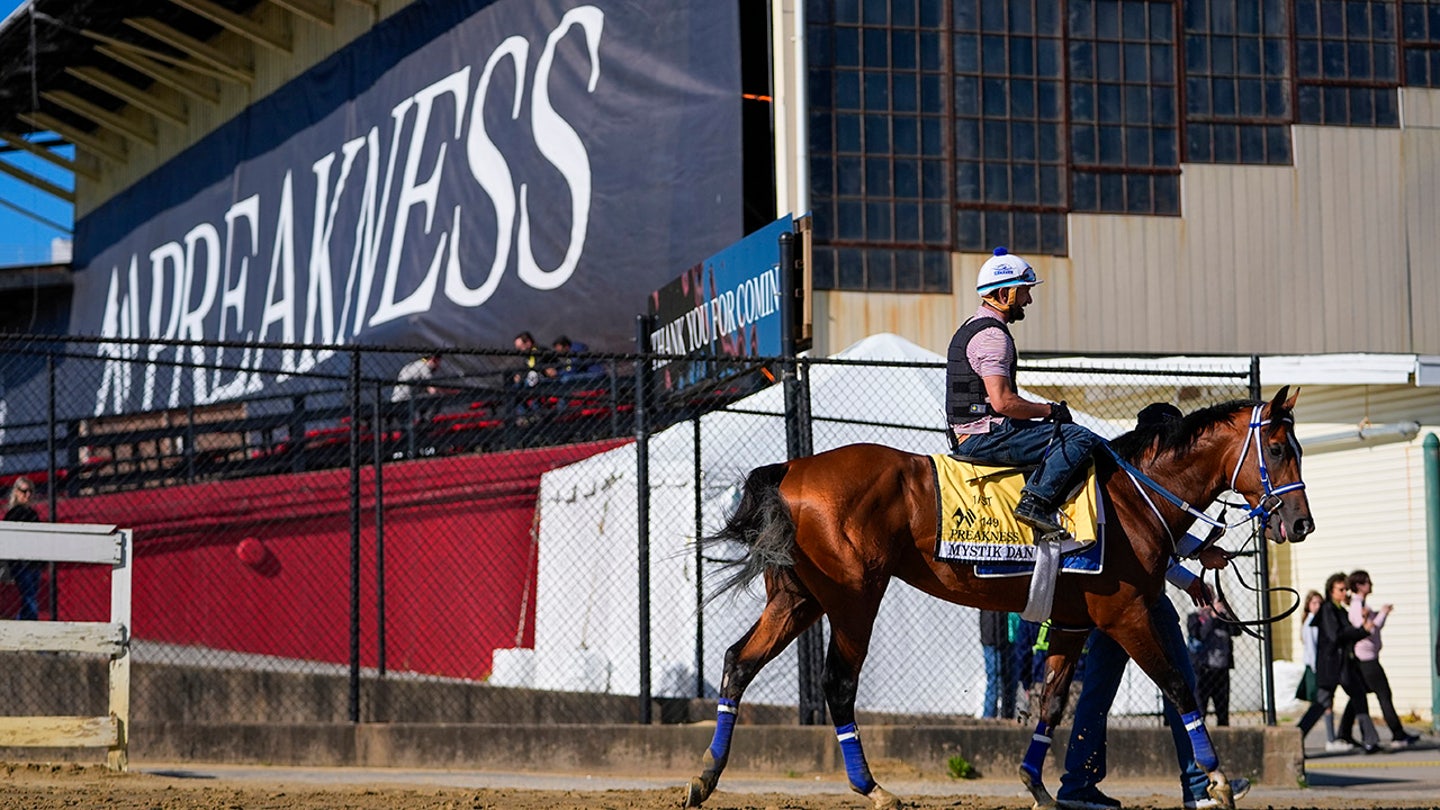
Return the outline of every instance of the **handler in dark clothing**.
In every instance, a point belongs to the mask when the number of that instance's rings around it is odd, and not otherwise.
[[[1364,689],[1357,682],[1351,666],[1350,651],[1356,641],[1369,636],[1370,626],[1358,627],[1351,625],[1345,603],[1347,576],[1344,572],[1332,574],[1326,581],[1327,600],[1318,613],[1314,623],[1317,627],[1316,654],[1317,697],[1298,723],[1303,738],[1326,711],[1332,709],[1336,688],[1343,686],[1353,701],[1358,687],[1360,703],[1364,706]],[[1378,749],[1378,735],[1366,711],[1361,711],[1359,720],[1367,752]]]
[[[1204,606],[1187,618],[1190,657],[1196,677],[1195,695],[1199,710],[1203,714],[1213,700],[1217,726],[1229,726],[1230,671],[1233,667],[1233,636],[1231,626],[1216,616],[1227,611],[1224,603],[1218,601],[1212,606]]]

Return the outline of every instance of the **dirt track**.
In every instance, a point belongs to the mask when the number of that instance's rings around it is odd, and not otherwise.
[[[317,785],[218,778],[181,778],[141,773],[113,774],[98,766],[10,764],[0,766],[0,810],[73,810],[77,808],[112,808],[119,810],[331,810],[336,807],[357,810],[575,810],[583,809],[644,810],[678,807],[680,788],[600,791],[400,787],[392,785]],[[716,810],[864,810],[870,804],[857,795],[841,793],[733,793],[720,790],[704,807]],[[1240,804],[1244,808],[1396,808],[1434,807],[1440,798],[1400,800],[1348,795],[1323,795],[1317,791],[1285,791],[1286,796],[1258,793]],[[1029,803],[1003,787],[1004,795],[994,795],[998,785],[973,783],[978,790],[992,795],[968,796],[967,783],[954,782],[954,794],[909,796],[905,806],[927,810],[962,808],[969,810],[1023,810]],[[1175,807],[1174,801],[1162,796],[1124,795],[1127,808]]]

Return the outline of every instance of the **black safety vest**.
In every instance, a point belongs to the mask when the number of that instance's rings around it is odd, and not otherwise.
[[[996,318],[976,318],[972,317],[957,330],[948,348],[946,378],[946,411],[950,424],[964,424],[984,416],[997,414],[989,404],[983,378],[972,368],[967,353],[969,342],[980,332],[989,328],[999,328],[1010,338],[1010,333],[1004,321]],[[1010,368],[1009,386],[1012,391],[1018,390],[1015,377],[1017,361],[1016,349],[1012,338],[1009,343],[1008,361]]]

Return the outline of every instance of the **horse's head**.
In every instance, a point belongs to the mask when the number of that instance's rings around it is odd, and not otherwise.
[[[1262,519],[1268,539],[1278,543],[1302,541],[1315,529],[1301,475],[1302,449],[1294,434],[1293,409],[1299,394],[1289,395],[1289,387],[1281,388],[1270,403],[1237,413],[1236,426],[1243,431],[1243,440],[1230,481],[1231,488],[1242,495],[1252,508],[1251,514]]]

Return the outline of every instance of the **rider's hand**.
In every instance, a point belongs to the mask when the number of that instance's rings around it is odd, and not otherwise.
[[[1197,578],[1185,589],[1190,596],[1194,605],[1200,608],[1206,607],[1212,604],[1213,600],[1213,593],[1209,586],[1201,579]]]
[[[1062,401],[1057,403],[1050,403],[1050,411],[1049,420],[1058,424],[1071,423],[1074,421],[1066,402]]]
[[[1229,562],[1229,557],[1223,549],[1212,546],[1203,549],[1196,554],[1196,558],[1205,569],[1213,570],[1225,568]]]

